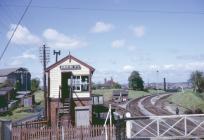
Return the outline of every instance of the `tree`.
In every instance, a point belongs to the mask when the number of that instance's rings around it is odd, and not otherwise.
[[[17,80],[14,87],[15,87],[15,90],[16,92],[20,90],[21,86],[20,82],[18,81],[20,80]]]
[[[121,85],[118,83],[116,81],[113,85],[113,88],[117,89],[121,89]]]
[[[196,92],[202,92],[204,89],[204,73],[200,71],[195,71],[191,73],[190,77],[189,82],[191,82],[193,86],[193,91]]]
[[[144,90],[144,82],[138,71],[133,71],[128,79],[129,83],[129,88],[133,89],[134,90]]]
[[[31,90],[34,91],[38,90],[39,89],[40,81],[38,78],[35,78],[31,80]]]

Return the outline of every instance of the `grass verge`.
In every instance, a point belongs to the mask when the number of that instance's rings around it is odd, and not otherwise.
[[[204,110],[204,101],[203,96],[204,98],[204,93],[195,93],[191,90],[188,90],[183,93],[181,92],[175,93],[171,96],[167,98],[168,101],[176,104],[188,109],[193,110],[200,108],[203,112]]]

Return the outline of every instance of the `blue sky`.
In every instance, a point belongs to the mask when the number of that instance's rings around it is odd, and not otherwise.
[[[188,80],[190,72],[196,70],[204,70],[204,1],[200,0],[106,0],[57,0],[33,0],[31,7],[21,23],[9,47],[0,63],[0,67],[15,67],[20,66],[27,67],[32,73],[32,77],[41,77],[42,66],[39,60],[39,48],[44,43],[51,47],[51,52],[53,49],[62,51],[61,58],[67,55],[71,50],[71,54],[93,66],[96,70],[93,78],[94,82],[102,82],[105,77],[108,78],[112,77],[117,81],[121,83],[127,83],[127,79],[133,69],[139,71],[146,82],[160,82],[164,76],[170,82],[180,82]],[[27,0],[0,0],[0,53],[2,51],[25,8],[29,1]],[[52,59],[49,65],[54,62],[54,57],[51,53]],[[156,70],[160,71],[157,76]]]

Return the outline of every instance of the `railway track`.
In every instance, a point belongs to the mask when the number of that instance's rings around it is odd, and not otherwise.
[[[160,95],[149,95],[147,96],[141,97],[132,101],[127,105],[126,109],[121,107],[116,103],[110,101],[106,104],[112,104],[112,106],[119,114],[123,115],[127,112],[130,112],[132,115],[132,117],[147,116],[164,116],[173,115],[172,113],[165,109],[163,105],[162,100],[170,96],[172,94],[161,94],[161,96],[157,100],[157,96],[160,96]],[[176,118],[173,118],[171,119],[161,119],[160,127],[160,131],[159,133],[163,134],[164,132],[166,136],[168,136],[181,135],[185,133],[184,127],[183,124],[185,124],[180,122],[174,127],[171,128],[172,124],[173,126],[180,119]],[[147,120],[146,122],[142,120],[137,120],[137,126],[138,127],[134,126],[132,131],[133,131],[137,132],[141,130],[138,128],[145,128],[150,122],[151,124],[151,120]],[[143,133],[143,134],[151,136],[156,133],[157,124],[156,123],[149,126],[148,127],[147,131]],[[187,127],[189,131],[189,132],[195,128],[196,126],[194,122],[194,120],[190,120],[190,119],[186,121],[188,125]],[[201,133],[199,132],[195,132],[191,134],[195,137]],[[149,114],[143,112],[146,110],[146,112],[149,112]],[[142,106],[143,108],[140,107]]]
[[[170,113],[169,112],[165,110],[160,108],[160,110],[154,106],[149,105],[151,98],[156,97],[154,96],[158,96],[159,95],[150,96],[152,95],[148,95],[146,96],[145,96],[132,100],[129,104],[128,103],[126,108],[124,108],[120,106],[119,105],[119,104],[114,102],[110,100],[109,101],[104,103],[104,106],[109,107],[109,104],[111,104],[112,108],[116,110],[116,112],[117,112],[122,115],[125,115],[126,112],[130,112],[133,116],[133,117],[140,116],[145,116],[144,112],[143,114],[142,112],[139,106],[138,107],[138,102],[144,98],[146,98],[145,101],[145,108],[149,110],[151,112],[156,113],[156,115],[165,115],[169,114],[170,116]],[[159,112],[162,110],[162,114]]]
[[[118,103],[112,102],[111,100],[109,101],[105,103],[104,102],[104,106],[108,108],[110,103],[113,110],[114,108],[116,112],[123,116],[123,114],[124,116],[127,111],[128,113],[128,110],[122,107],[120,107]]]

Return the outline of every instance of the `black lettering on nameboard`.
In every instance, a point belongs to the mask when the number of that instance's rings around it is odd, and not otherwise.
[[[79,65],[61,65],[60,68],[62,70],[81,70],[81,66]]]

